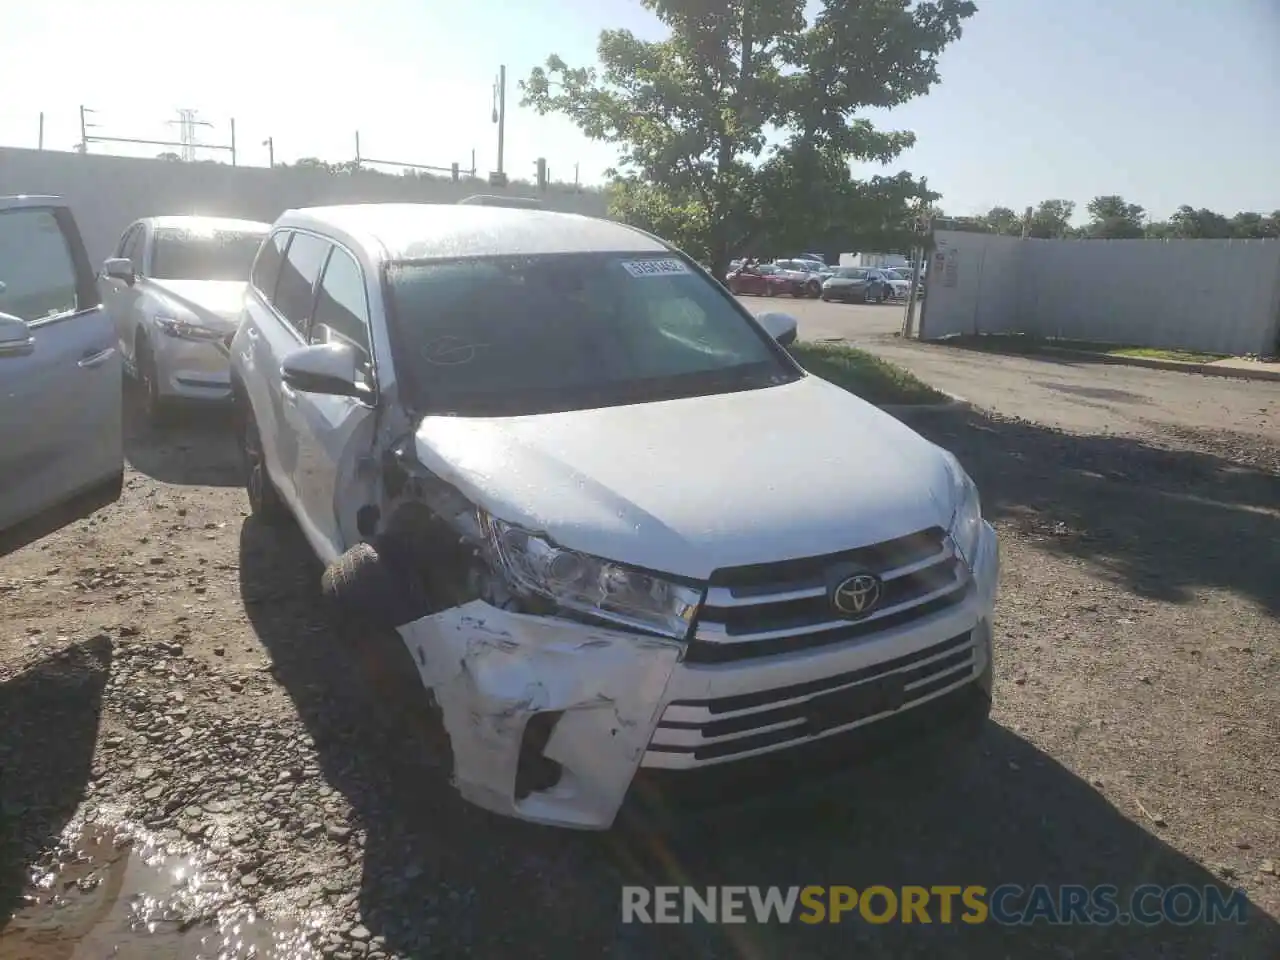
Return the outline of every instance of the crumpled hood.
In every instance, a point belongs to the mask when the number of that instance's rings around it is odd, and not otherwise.
[[[149,280],[157,290],[183,308],[191,311],[212,328],[231,332],[237,325],[243,304],[247,283],[238,281],[166,280]]]
[[[739,393],[591,410],[508,418],[425,417],[416,433],[416,454],[421,463],[497,518],[543,533],[565,547],[652,570],[704,580],[718,568],[830,553],[899,537],[949,520],[950,478],[940,450],[894,418],[820,378],[808,377],[787,385]]]

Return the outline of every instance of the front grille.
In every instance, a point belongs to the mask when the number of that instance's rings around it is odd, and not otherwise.
[[[695,763],[727,759],[764,750],[796,745],[877,717],[890,715],[973,679],[976,664],[974,639],[970,630],[923,649],[849,672],[779,688],[707,700],[677,700],[668,704],[648,746],[648,754],[684,755]]]
[[[717,663],[772,655],[852,640],[906,624],[961,602],[969,582],[967,569],[943,528],[935,527],[890,541],[836,554],[719,570],[714,573],[685,660],[690,663]],[[829,601],[831,583],[856,570],[877,574],[883,581],[880,604],[866,616],[855,620],[839,616]]]

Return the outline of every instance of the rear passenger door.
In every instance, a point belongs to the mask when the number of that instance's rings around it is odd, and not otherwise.
[[[0,198],[0,313],[6,314],[0,339],[0,555],[6,554],[119,498],[122,478],[121,367],[112,325],[101,305],[95,277],[70,210],[59,204]]]
[[[297,438],[298,448],[294,485],[301,502],[307,533],[320,556],[329,561],[360,539],[356,524],[356,510],[372,498],[363,494],[360,474],[364,456],[371,450],[374,436],[373,406],[354,398],[296,392],[284,405],[291,433]],[[376,381],[371,347],[369,281],[358,259],[343,246],[332,244],[321,276],[307,337],[311,344],[342,342],[356,349],[363,360],[363,375],[371,389]]]

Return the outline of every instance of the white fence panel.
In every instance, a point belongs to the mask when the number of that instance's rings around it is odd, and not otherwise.
[[[950,335],[1017,332],[1047,337],[1230,354],[1269,354],[1276,351],[1280,334],[1280,240],[1198,240],[1176,241],[1122,240],[1037,240],[938,230],[930,261],[919,337],[932,340]]]

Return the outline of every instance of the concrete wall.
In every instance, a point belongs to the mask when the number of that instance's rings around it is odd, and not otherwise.
[[[131,221],[149,215],[190,214],[233,216],[271,222],[287,208],[337,203],[399,201],[449,203],[475,193],[538,196],[548,208],[605,217],[607,202],[600,192],[577,193],[553,187],[543,194],[530,187],[495,188],[479,182],[423,179],[367,172],[332,174],[315,169],[238,167],[215,163],[192,163],[61,152],[0,148],[0,195],[39,194],[62,196],[72,204],[93,263],[98,264],[113,251],[121,234]]]
[[[1280,333],[1280,241],[1200,240],[1172,241],[1124,240],[1026,240],[982,234],[938,231],[927,283],[926,304],[920,328],[923,340],[955,334],[1017,332],[1040,336],[1239,355],[1274,353]]]

